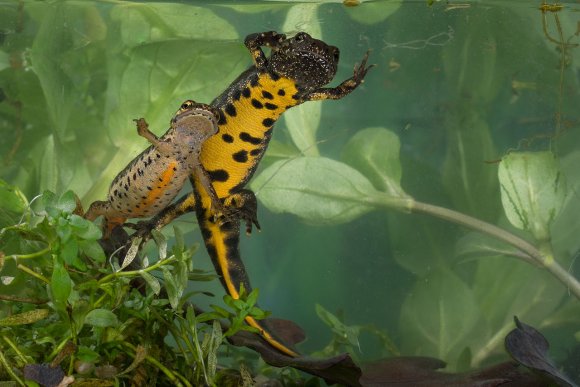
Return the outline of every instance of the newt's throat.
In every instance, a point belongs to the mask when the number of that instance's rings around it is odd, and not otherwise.
[[[219,107],[223,114],[219,122],[219,129],[218,133],[206,141],[203,146],[201,156],[201,163],[208,172],[212,180],[216,192],[219,197],[224,197],[230,194],[233,189],[246,183],[254,172],[256,166],[262,157],[270,139],[272,127],[279,117],[289,108],[296,105],[298,101],[295,97],[298,91],[294,82],[286,78],[279,78],[275,80],[268,74],[260,74],[249,78],[245,85],[241,85],[240,90],[232,94],[228,100]],[[217,154],[224,154],[229,155],[225,160],[222,156],[218,159],[210,156]]]

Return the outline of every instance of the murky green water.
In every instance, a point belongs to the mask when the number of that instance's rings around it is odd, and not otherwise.
[[[341,49],[340,67],[333,85],[351,76],[353,67],[370,48],[373,68],[360,88],[343,100],[309,104],[289,112],[277,125],[271,146],[251,185],[260,200],[261,233],[243,239],[241,250],[254,286],[260,289],[260,304],[278,317],[290,318],[304,327],[309,338],[302,348],[306,353],[322,349],[331,338],[331,331],[316,315],[315,304],[343,317],[348,326],[373,327],[389,336],[401,354],[434,356],[447,361],[452,369],[475,367],[506,359],[502,338],[513,328],[513,315],[541,330],[552,342],[552,356],[563,365],[580,345],[580,302],[550,272],[512,256],[523,254],[495,239],[432,216],[385,209],[384,198],[403,191],[416,200],[463,213],[492,224],[552,251],[556,261],[578,282],[580,150],[579,118],[580,19],[576,3],[540,10],[541,1],[437,3],[430,7],[423,1],[380,1],[349,8],[339,3],[315,4],[212,2],[15,2],[0,2],[0,151],[2,162],[0,178],[21,188],[30,199],[47,188],[57,192],[73,189],[86,205],[105,196],[111,178],[147,145],[135,134],[132,118],[144,116],[158,134],[184,99],[211,102],[251,61],[242,41],[248,33],[271,30],[292,34],[303,30]],[[547,192],[557,186],[565,196],[543,200],[542,185],[529,195],[548,218],[534,217],[523,207],[512,205],[525,230],[515,228],[513,218],[506,218],[500,195],[499,161],[512,151],[538,152],[552,150],[560,164],[556,182],[548,171],[539,178]],[[364,329],[354,350],[363,360],[392,355],[375,334]],[[299,177],[285,175],[305,157],[337,160],[330,166],[313,161]],[[186,231],[189,243],[201,242],[193,215],[176,222]],[[195,257],[197,267],[212,267],[202,247]],[[293,187],[305,195],[297,205],[287,205]],[[536,224],[548,229],[550,241],[533,233]],[[221,296],[223,290],[215,283],[209,290]]]

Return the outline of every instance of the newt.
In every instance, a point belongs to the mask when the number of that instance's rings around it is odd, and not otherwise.
[[[151,132],[144,118],[135,119],[138,134],[152,144],[129,163],[114,179],[109,189],[107,201],[96,201],[92,203],[84,217],[91,221],[102,215],[104,216],[103,229],[106,240],[114,228],[125,223],[127,219],[150,217],[157,214],[171,203],[192,174],[211,202],[215,213],[221,213],[222,206],[211,183],[211,179],[199,160],[202,144],[218,131],[219,112],[211,106],[187,99],[170,121],[170,127],[163,136],[159,138]]]
[[[347,96],[360,85],[371,66],[367,66],[368,51],[354,70],[354,74],[336,87],[324,88],[335,76],[339,59],[339,49],[302,32],[290,38],[275,31],[247,35],[245,45],[252,56],[253,64],[233,81],[210,105],[219,110],[218,133],[208,139],[202,146],[200,158],[203,167],[208,173],[216,193],[229,213],[238,213],[234,218],[217,218],[212,210],[212,200],[205,190],[203,182],[193,177],[194,190],[163,210],[148,223],[148,229],[159,229],[177,217],[189,212],[195,211],[207,251],[227,293],[235,299],[239,298],[241,286],[250,293],[251,287],[239,250],[240,221],[245,221],[247,234],[251,232],[253,224],[259,229],[257,219],[257,204],[254,192],[243,188],[252,176],[265,152],[271,137],[274,124],[286,110],[308,101],[337,100]],[[297,358],[298,353],[274,334],[263,322],[247,316],[247,324],[258,329],[263,339],[283,354]],[[263,53],[262,46],[272,49],[269,58]]]

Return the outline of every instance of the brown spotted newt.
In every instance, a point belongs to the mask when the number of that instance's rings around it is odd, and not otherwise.
[[[86,219],[93,220],[102,215],[104,216],[104,235],[108,236],[114,227],[124,224],[127,219],[149,217],[155,215],[171,203],[191,175],[197,180],[211,202],[215,213],[221,213],[222,206],[212,185],[208,174],[200,163],[201,146],[207,139],[218,131],[219,112],[213,107],[187,100],[181,106],[171,121],[169,130],[160,138],[151,132],[144,118],[136,119],[138,134],[148,140],[152,145],[130,162],[114,179],[110,187],[107,201],[94,201],[85,215]]]
[[[207,140],[202,146],[201,163],[209,175],[212,184],[227,210],[239,214],[235,219],[219,219],[212,210],[212,200],[204,188],[203,182],[193,178],[195,189],[159,213],[148,225],[148,229],[159,229],[177,217],[188,212],[195,211],[207,250],[226,290],[235,299],[239,298],[241,285],[249,292],[251,288],[239,251],[240,220],[246,221],[246,229],[249,234],[253,223],[259,227],[256,217],[256,199],[252,191],[243,188],[252,176],[268,145],[274,124],[283,113],[290,108],[308,101],[333,99],[338,100],[349,94],[361,84],[370,67],[366,65],[368,52],[359,65],[354,66],[354,75],[336,87],[324,88],[335,76],[339,59],[339,49],[301,32],[290,38],[275,32],[266,32],[246,36],[245,43],[253,58],[253,65],[240,75],[211,105],[219,110],[218,133]],[[272,346],[288,356],[298,356],[297,352],[284,343],[262,322],[248,316],[246,322],[260,331],[262,337]],[[271,49],[271,54],[267,58],[262,49],[263,45]]]

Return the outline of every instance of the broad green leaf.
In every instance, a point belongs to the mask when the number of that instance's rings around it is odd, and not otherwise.
[[[497,196],[498,187],[496,173],[497,166],[486,162],[497,157],[494,149],[494,145],[489,126],[481,116],[474,110],[472,104],[462,103],[448,113],[445,122],[447,145],[443,170],[443,182],[446,189],[453,201],[453,208],[484,220],[494,222],[497,218],[500,208],[498,200],[494,200]]]
[[[40,190],[47,190],[56,191],[58,186],[58,179],[59,174],[57,164],[57,155],[55,149],[54,135],[47,136],[44,146],[44,150],[40,156],[41,160],[40,167]]]
[[[40,320],[44,319],[49,316],[50,310],[48,309],[37,309],[13,315],[0,319],[0,326],[13,326],[29,324],[34,323]]]
[[[310,4],[302,2],[291,7],[286,15],[286,19],[282,26],[282,31],[286,32],[289,31],[305,31],[314,37],[322,40],[322,32],[320,20],[318,16],[318,12],[320,5],[319,3],[312,3]]]
[[[45,190],[42,194],[40,201],[41,210],[45,210],[49,207],[53,207],[55,206],[58,199],[54,192],[53,192],[49,190]]]
[[[292,109],[285,113],[284,118],[290,135],[294,143],[300,151],[306,156],[318,156],[319,153],[316,142],[316,133],[319,126],[321,111],[321,103],[312,103],[303,104]],[[322,32],[320,23],[318,17],[318,11],[320,4],[313,4],[301,3],[291,7],[286,15],[286,19],[282,27],[282,31],[305,31],[318,39],[322,39]]]
[[[369,181],[357,171],[345,164],[330,159],[319,157],[303,157],[294,159],[275,162],[256,177],[251,185],[253,190],[258,193],[260,200],[271,210],[275,212],[286,212],[294,214],[310,222],[318,224],[337,224],[351,221],[359,216],[372,210],[372,205],[367,204],[367,200],[377,192]]]
[[[72,281],[66,269],[62,264],[55,260],[53,272],[51,277],[50,286],[51,288],[52,300],[57,307],[64,308],[65,305],[72,290]]]
[[[580,235],[580,222],[578,222],[578,214],[580,214],[580,201],[576,193],[580,192],[580,162],[580,151],[575,151],[561,158],[561,167],[568,183],[568,191],[574,194],[567,195],[560,214],[556,218],[551,228],[552,236],[552,242],[555,251],[555,255],[562,258],[560,263],[566,265],[570,263],[576,251],[580,250],[580,238],[577,237]],[[574,141],[573,145],[577,144]]]
[[[442,51],[444,70],[446,76],[447,98],[460,100],[465,99],[465,94],[470,96],[469,105],[474,106],[491,102],[506,82],[506,70],[500,66],[503,62],[498,63],[498,45],[504,44],[507,28],[502,28],[503,23],[509,24],[511,14],[507,12],[498,12],[499,7],[486,14],[486,17],[479,17],[472,20],[464,18],[459,18],[453,27],[454,34],[450,37],[461,36],[461,39],[454,40],[452,44],[446,44]],[[502,22],[502,24],[497,24],[497,28],[488,28],[489,19],[495,23]],[[506,59],[511,57],[507,54]]]
[[[12,186],[0,179],[0,228],[17,223],[18,219],[27,207],[28,203],[22,192],[16,187]]]
[[[211,41],[238,39],[238,34],[232,24],[215,14],[209,7],[186,4],[151,2],[147,3],[141,3],[121,4],[114,7],[111,11],[111,18],[120,23],[120,32],[121,40],[126,46],[130,47],[152,42],[171,40],[177,38],[182,38]]]
[[[92,309],[86,316],[84,322],[89,325],[97,327],[103,327],[101,328],[109,327],[118,326],[118,321],[117,317],[114,313],[109,310],[105,309]]]
[[[104,252],[101,246],[97,241],[93,240],[80,240],[79,243],[79,247],[81,251],[89,257],[96,261],[100,263],[105,262],[106,257]]]
[[[342,160],[362,173],[372,182],[377,189],[388,193],[393,196],[406,196],[400,185],[402,172],[399,158],[400,144],[398,136],[388,129],[377,127],[363,129],[357,132],[349,141],[346,145],[342,153]]]
[[[76,269],[83,270],[87,267],[80,263],[81,267],[78,267],[79,263],[78,259],[79,247],[76,238],[70,238],[61,247],[59,258],[63,260],[63,262],[70,266],[75,266]]]
[[[433,356],[453,363],[461,354],[474,338],[472,336],[477,323],[482,317],[471,289],[455,274],[448,269],[442,268],[434,271],[418,281],[405,300],[402,307],[400,319],[400,330],[403,343],[403,350],[412,351],[414,355],[422,355]]]
[[[498,175],[501,188],[501,197],[504,210],[509,221],[514,227],[528,231],[538,240],[543,241],[550,239],[550,226],[560,211],[566,198],[567,190],[565,176],[561,174],[558,162],[552,152],[547,151],[543,152],[513,152],[504,157],[499,167]]]
[[[566,292],[565,287],[555,280],[549,277],[547,272],[536,268],[524,262],[503,256],[487,256],[479,259],[473,283],[473,291],[484,318],[488,322],[492,332],[496,332],[505,326],[511,329],[514,315],[535,325],[541,324],[552,316]]]
[[[354,20],[360,23],[370,25],[379,23],[385,20],[399,9],[403,1],[401,0],[394,0],[396,1],[382,2],[363,2],[359,5],[354,7],[345,7],[345,13]]]
[[[66,130],[68,121],[75,102],[75,85],[65,71],[63,65],[66,55],[74,48],[73,35],[81,32],[74,29],[80,25],[78,18],[81,7],[70,6],[65,3],[58,3],[48,4],[34,4],[29,6],[29,10],[33,15],[37,14],[40,23],[39,30],[30,51],[33,71],[37,74],[46,98],[50,121],[55,132],[63,134]],[[80,57],[78,53],[72,56],[73,60]],[[55,189],[51,186],[44,186],[44,188]]]
[[[300,105],[291,109],[283,115],[290,135],[294,143],[303,155],[308,156],[318,156],[319,153],[316,142],[316,133],[320,123],[321,109],[321,103],[317,102],[312,102]]]
[[[86,362],[94,362],[98,360],[100,356],[99,354],[87,346],[83,345],[79,346],[75,354],[75,358],[76,357],[80,360]]]
[[[66,191],[66,192],[62,194],[56,203],[56,207],[63,212],[65,212],[69,214],[73,212],[75,209],[77,205],[75,198],[75,194],[71,191]]]
[[[92,222],[85,219],[75,214],[72,214],[69,219],[70,224],[74,229],[74,233],[80,238],[85,240],[96,241],[102,237],[102,233],[100,229],[97,225]]]

